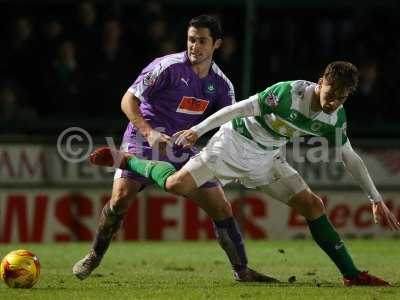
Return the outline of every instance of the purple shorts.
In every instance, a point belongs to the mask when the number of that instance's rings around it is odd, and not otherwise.
[[[133,142],[124,142],[121,146],[121,150],[127,152],[134,154],[135,156],[151,160],[158,160],[165,161],[169,162],[174,165],[178,171],[190,158],[199,152],[195,149],[183,149],[180,147],[176,146],[172,149],[167,150],[167,155],[160,155],[154,150],[147,145],[139,145]],[[139,182],[145,187],[154,184],[153,181],[138,174],[134,172],[126,170],[117,169],[115,173],[114,179],[121,178],[131,179]],[[201,186],[201,188],[209,188],[214,187],[219,185],[217,181],[208,181]]]

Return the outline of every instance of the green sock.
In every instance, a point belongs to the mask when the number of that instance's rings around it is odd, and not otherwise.
[[[326,215],[322,215],[322,216],[315,220],[311,221],[307,221],[312,235],[317,244],[320,246],[336,265],[344,277],[353,277],[359,272],[354,263],[343,242],[338,234],[329,221]]]
[[[163,189],[165,189],[165,185],[167,178],[176,172],[175,167],[171,163],[162,161],[149,160],[143,159],[133,156],[132,156],[127,159],[127,163],[126,168],[127,170],[135,172],[141,175],[154,181],[157,185]]]

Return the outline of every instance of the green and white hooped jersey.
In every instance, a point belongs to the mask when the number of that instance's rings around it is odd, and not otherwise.
[[[284,145],[292,138],[308,135],[314,136],[325,137],[330,145],[342,145],[347,141],[346,130],[346,117],[344,108],[341,105],[333,114],[326,114],[323,112],[315,113],[311,111],[311,104],[312,96],[316,86],[315,83],[302,80],[292,81],[280,82],[271,86],[254,96],[258,98],[261,114],[260,116],[237,118],[232,121],[233,128],[242,135],[254,141],[263,148],[268,149],[276,149]]]

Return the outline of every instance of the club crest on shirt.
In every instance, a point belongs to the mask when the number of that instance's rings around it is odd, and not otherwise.
[[[311,126],[311,130],[315,132],[319,131],[321,129],[322,125],[322,124],[318,122],[314,122]]]
[[[270,107],[273,108],[275,108],[278,104],[278,99],[276,95],[275,95],[271,92],[270,91],[266,97],[265,104]]]
[[[216,89],[214,85],[211,83],[207,85],[206,92],[209,93],[214,93]]]

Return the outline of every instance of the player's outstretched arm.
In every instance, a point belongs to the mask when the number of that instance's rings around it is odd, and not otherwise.
[[[207,132],[215,128],[220,126],[225,123],[238,117],[242,117],[255,116],[260,114],[260,110],[258,102],[258,95],[254,95],[254,96],[231,105],[223,108],[210,116],[197,125],[193,127],[188,130],[184,130],[176,133],[173,137],[177,137],[175,143],[179,145],[183,145],[185,147],[189,147],[195,144],[198,138]]]
[[[349,141],[347,141],[342,147],[342,155],[344,164],[346,168],[351,174],[356,181],[360,186],[371,202],[372,204],[372,210],[375,223],[381,222],[385,222],[389,225],[391,230],[400,230],[400,224],[394,215],[390,211],[383,201],[382,197],[376,188],[364,163],[360,157],[353,149]]]

